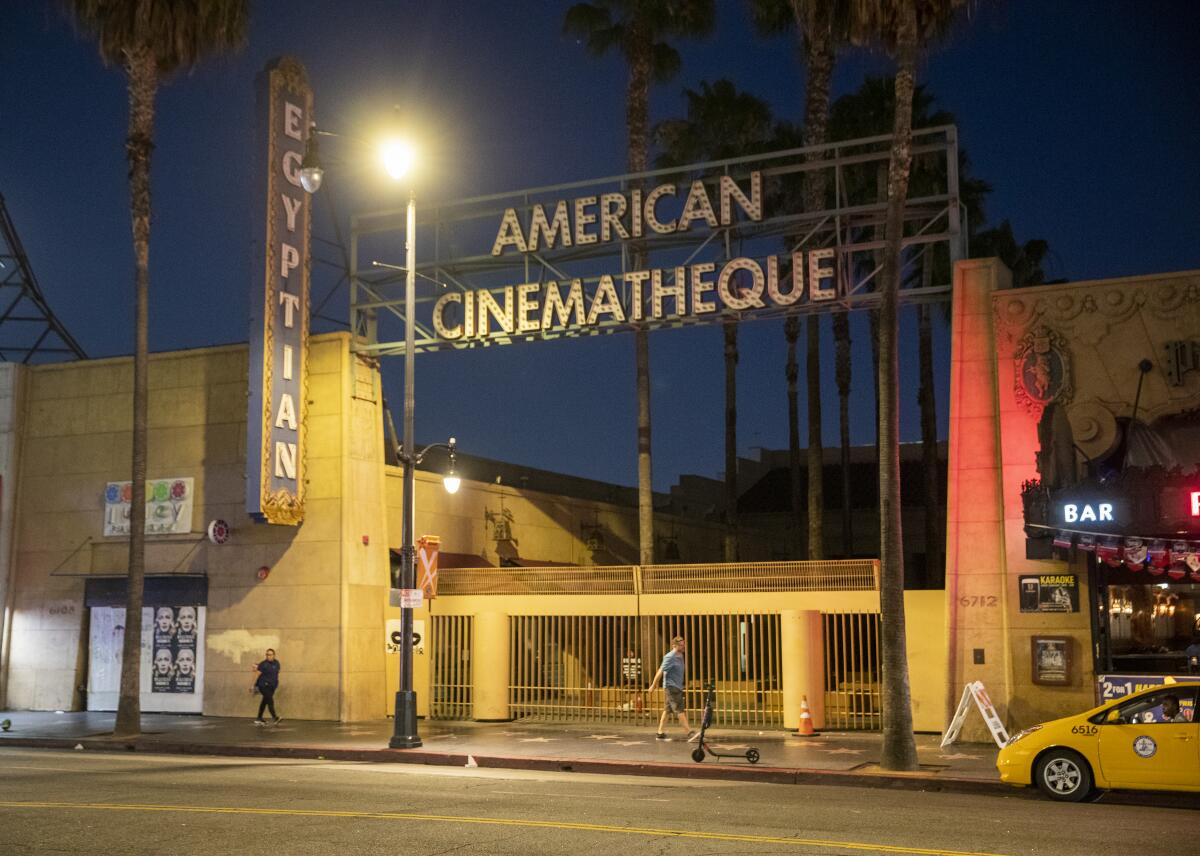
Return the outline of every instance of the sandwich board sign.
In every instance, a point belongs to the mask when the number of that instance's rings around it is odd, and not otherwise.
[[[1009,740],[1009,736],[992,703],[981,680],[966,684],[954,716],[942,739],[940,746],[944,748],[956,741],[970,709],[972,701],[979,710],[985,721],[993,738],[999,747],[1003,748]]]

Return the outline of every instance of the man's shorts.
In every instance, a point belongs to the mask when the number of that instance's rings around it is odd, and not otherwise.
[[[685,712],[684,701],[684,694],[681,688],[667,686],[665,689],[665,710],[669,713],[679,714]]]

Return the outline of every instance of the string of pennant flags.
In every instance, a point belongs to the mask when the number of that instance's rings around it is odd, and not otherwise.
[[[1094,553],[1099,560],[1114,568],[1124,566],[1135,572],[1145,571],[1152,576],[1167,576],[1170,580],[1180,581],[1187,578],[1200,584],[1200,542],[1128,536],[1124,537],[1057,529],[1052,539],[1055,549],[1068,550],[1073,548],[1088,553]]]

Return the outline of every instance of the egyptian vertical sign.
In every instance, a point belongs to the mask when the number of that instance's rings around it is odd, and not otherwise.
[[[264,278],[251,286],[251,310],[247,462],[247,511],[259,520],[272,524],[299,525],[304,517],[304,483],[307,351],[309,324],[310,201],[300,182],[300,170],[312,114],[312,95],[303,66],[293,58],[285,57],[269,62],[259,80],[259,146],[264,145],[265,217],[261,232],[265,257]]]

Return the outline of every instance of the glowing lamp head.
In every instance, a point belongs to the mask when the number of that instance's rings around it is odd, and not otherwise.
[[[390,140],[382,144],[380,150],[381,160],[390,177],[396,180],[403,178],[410,170],[415,160],[415,150],[412,145],[405,141],[399,140]]]
[[[448,494],[456,494],[461,485],[461,480],[456,471],[456,442],[455,438],[451,437],[448,442],[449,460],[448,468],[443,478],[443,485]]]
[[[320,189],[323,177],[323,170],[319,166],[315,167],[303,167],[300,171],[300,179],[303,189],[310,194],[314,194]]]
[[[315,194],[321,186],[323,175],[323,170],[320,161],[316,126],[312,125],[310,131],[300,169],[300,179],[303,189],[310,194]]]

